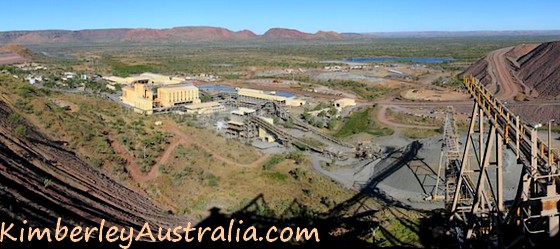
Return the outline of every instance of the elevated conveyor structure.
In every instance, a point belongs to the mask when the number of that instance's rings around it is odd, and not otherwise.
[[[456,187],[458,173],[460,169],[462,154],[461,147],[459,141],[458,130],[456,124],[454,115],[455,111],[452,106],[448,106],[446,110],[443,131],[442,150],[441,152],[437,174],[437,182],[432,194],[432,199],[443,199],[447,208],[451,205]],[[473,184],[467,178],[468,190],[472,195]],[[443,196],[440,195],[440,182],[445,183]]]
[[[557,152],[537,136],[537,130],[541,125],[533,125],[524,121],[500,102],[475,78],[471,76],[462,80],[475,102],[463,151],[460,160],[452,159],[457,168],[452,167],[456,181],[452,200],[447,204],[454,233],[463,247],[477,247],[484,246],[501,248],[508,247],[532,246],[543,242],[550,238],[559,239],[559,215],[558,208],[560,197],[558,193],[560,179],[558,171],[559,161]],[[505,203],[503,174],[504,164],[504,149],[510,150],[517,156],[517,164],[508,166],[521,167],[516,197],[511,203]]]

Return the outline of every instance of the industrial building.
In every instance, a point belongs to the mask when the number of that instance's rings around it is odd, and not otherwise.
[[[133,107],[136,112],[147,114],[152,114],[154,106],[154,98],[152,90],[148,88],[146,84],[136,84],[133,86],[126,86],[122,88],[122,99],[121,97],[122,102]]]
[[[166,108],[180,105],[193,104],[197,104],[201,103],[199,96],[199,92],[198,88],[192,85],[174,85],[168,86],[161,87],[157,89],[157,101],[159,104],[159,106]]]
[[[243,138],[247,139],[253,136],[247,133],[250,131],[248,131],[245,126],[245,121],[248,116],[256,112],[256,110],[248,108],[243,107],[239,107],[237,110],[231,111],[230,116],[230,120],[228,121],[226,133],[227,134],[232,137]]]
[[[255,124],[251,122],[246,122],[251,116],[255,114],[256,110],[248,108],[240,107],[240,108],[231,112],[230,119],[228,122],[226,133],[227,134],[232,137],[247,139],[257,137],[264,142],[272,143],[276,141],[275,137],[266,130],[263,126]],[[274,123],[273,119],[265,117],[257,116],[252,117],[260,120],[269,124],[269,125],[273,125]]]
[[[218,112],[222,112],[226,111],[226,110],[225,106],[224,106],[218,102],[205,102],[203,103],[193,104],[185,106],[186,112],[188,114],[209,114]]]
[[[142,74],[135,76],[124,77],[112,76],[107,76],[101,77],[105,80],[111,85],[119,84],[122,85],[129,85],[137,83],[141,83],[161,85],[178,84],[185,80],[182,78],[151,73],[142,73]]]
[[[220,94],[226,94],[227,98],[220,98],[216,95],[212,96],[213,102],[209,102],[201,103],[199,87],[189,84],[178,84],[162,86],[158,87],[157,90],[151,88],[154,87],[148,83],[143,81],[132,84],[132,86],[124,86],[122,89],[122,102],[133,107],[137,112],[147,114],[173,112],[175,111],[190,114],[207,114],[227,111],[225,106],[248,107],[257,107],[266,103],[274,103],[280,106],[302,106],[306,104],[305,100],[296,99],[295,96],[289,93],[271,91],[267,92],[260,90],[241,88],[235,89],[236,93],[217,93]],[[242,108],[237,111],[239,116],[245,116],[251,113],[250,109]],[[231,122],[235,125],[235,117]],[[240,119],[239,123],[244,122]],[[236,115],[235,111],[232,115]]]
[[[122,96],[121,98],[122,102],[133,107],[136,112],[147,114],[152,114],[155,109],[169,108],[189,104],[200,104],[199,92],[197,87],[190,85],[177,85],[161,87],[157,89],[157,95],[155,95],[149,84],[137,83],[132,86],[126,86],[122,88]],[[220,106],[211,106],[214,104],[206,104],[206,106],[193,107],[193,112],[196,108],[200,111],[211,111],[220,109]]]
[[[267,102],[276,102],[284,105],[291,106],[302,106],[306,104],[305,100],[296,99],[293,97],[289,97],[277,95],[275,91],[267,92],[260,90],[251,89],[243,88],[239,88],[237,91],[238,97],[238,101],[242,104],[252,105],[256,105],[261,104]]]

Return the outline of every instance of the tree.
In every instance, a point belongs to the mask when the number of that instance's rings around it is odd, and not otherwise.
[[[328,110],[328,114],[332,117],[333,117],[338,114],[338,110],[334,107],[332,107]]]
[[[332,119],[327,122],[327,127],[329,130],[333,130],[336,126],[336,120],[334,119]]]
[[[324,127],[324,125],[322,121],[320,120],[315,120],[313,125],[319,128],[320,128]]]

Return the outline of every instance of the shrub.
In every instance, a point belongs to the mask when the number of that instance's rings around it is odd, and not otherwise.
[[[22,97],[27,98],[31,96],[31,95],[35,93],[35,91],[32,87],[28,85],[25,85],[19,88],[17,93]]]
[[[175,181],[181,180],[182,179],[187,176],[191,175],[193,173],[193,169],[188,167],[186,167],[173,174],[173,177]]]
[[[268,170],[272,168],[274,166],[278,164],[284,160],[285,158],[283,155],[277,154],[272,156],[263,164],[262,168],[265,170]]]
[[[100,168],[101,167],[103,163],[102,160],[101,160],[97,158],[92,158],[94,159],[91,159],[90,163],[92,167],[96,168]]]
[[[51,185],[52,185],[52,180],[47,178],[43,180],[44,187],[47,188]]]
[[[266,172],[265,176],[266,175],[269,178],[273,180],[281,182],[285,182],[288,178],[288,176],[282,173],[278,172]]]
[[[218,179],[215,175],[211,174],[209,174],[208,177],[208,182],[209,186],[213,187],[217,187],[219,185],[218,183]]]
[[[286,157],[287,159],[291,159],[294,160],[296,164],[300,164],[306,161],[307,158],[305,156],[301,151],[293,151],[295,152],[290,152]]]
[[[11,125],[13,125],[17,124],[22,120],[22,116],[17,113],[13,113],[9,115],[8,119]]]
[[[17,126],[14,131],[14,134],[18,137],[25,137],[27,134],[27,127],[23,125],[17,125]]]
[[[111,169],[113,174],[120,174],[125,173],[125,169],[124,164],[117,163],[112,165],[112,169]]]
[[[295,168],[295,169],[289,171],[289,174],[296,180],[298,180],[305,176],[307,174],[304,171],[299,168]]]

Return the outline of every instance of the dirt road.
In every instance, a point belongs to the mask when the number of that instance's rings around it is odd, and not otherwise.
[[[506,58],[505,54],[513,48],[509,47],[494,51],[489,54],[487,58],[489,65],[487,69],[492,79],[491,87],[497,89],[496,97],[501,100],[510,100],[514,98],[517,94],[522,93],[522,89],[520,85],[516,83],[510,72],[509,66]]]
[[[178,137],[166,149],[162,155],[157,161],[148,174],[143,174],[140,169],[139,165],[135,162],[135,158],[123,147],[117,139],[110,139],[112,140],[111,144],[115,151],[117,153],[127,161],[126,168],[133,180],[139,183],[143,183],[155,179],[160,171],[156,165],[167,165],[172,154],[178,145],[188,146],[192,144],[192,140],[188,135],[181,131],[177,127],[167,124],[162,128],[173,133]],[[212,149],[200,144],[196,144],[201,148],[210,154],[216,159],[230,165],[241,167],[255,167],[260,165],[270,157],[267,155],[261,155],[258,159],[249,164],[241,164],[217,154]]]
[[[133,179],[135,181],[138,183],[143,183],[156,178],[158,171],[158,167],[153,166],[149,173],[145,175],[141,172],[139,165],[135,163],[135,158],[124,148],[120,142],[115,139],[112,139],[111,144],[115,152],[127,161],[126,166],[127,171]],[[167,148],[169,149],[171,147],[171,146]]]
[[[228,158],[226,158],[216,153],[215,152],[216,149],[209,148],[204,145],[197,143],[198,146],[210,154],[216,159],[220,161],[224,162],[228,164],[240,167],[253,167],[258,166],[264,162],[270,156],[266,155],[260,154],[259,159],[256,160],[249,164],[244,164],[238,163]],[[162,127],[167,131],[169,131],[173,133],[181,139],[190,141],[191,140],[189,136],[180,130],[176,127],[168,124],[166,124]]]

